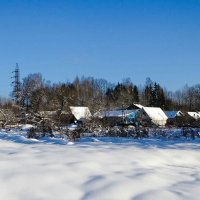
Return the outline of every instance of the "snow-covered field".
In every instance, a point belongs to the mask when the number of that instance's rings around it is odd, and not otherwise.
[[[23,134],[2,132],[0,135],[0,200],[71,200],[76,199],[84,200],[89,199],[93,200],[97,199],[102,200],[124,200],[128,199],[133,200],[176,200],[180,199],[191,200],[200,200],[200,140],[194,140],[189,139],[172,141],[167,140],[145,139],[137,140],[122,138],[84,138],[73,144],[59,138],[45,138],[41,140],[28,140]]]

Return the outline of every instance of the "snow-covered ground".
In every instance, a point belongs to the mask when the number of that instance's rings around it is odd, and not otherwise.
[[[88,199],[95,200],[124,200],[128,199],[133,200],[176,200],[180,199],[191,200],[200,200],[200,140],[167,140],[145,139],[136,140],[125,138],[83,138],[79,141],[75,143],[68,143],[64,140],[59,138],[45,138],[41,140],[32,140],[28,139],[22,134],[13,132],[9,133],[1,132],[0,135],[0,200],[71,200],[76,199],[84,200]]]

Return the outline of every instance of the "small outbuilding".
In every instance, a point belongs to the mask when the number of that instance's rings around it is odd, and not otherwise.
[[[81,121],[89,120],[91,117],[92,116],[90,111],[88,107],[74,106],[70,106],[70,109],[72,113],[76,119],[76,120]]]

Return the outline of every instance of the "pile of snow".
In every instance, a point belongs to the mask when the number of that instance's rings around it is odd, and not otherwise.
[[[28,140],[23,134],[13,133],[0,133],[0,199],[11,200],[27,200],[46,199],[50,200],[83,199],[105,199],[124,200],[128,199],[141,200],[158,199],[167,200],[171,199],[176,200],[195,200],[199,199],[200,193],[200,145],[199,140],[171,141],[154,140],[152,139],[134,140],[129,138],[82,138],[79,142],[66,144],[62,139],[51,138],[40,140]]]
[[[34,128],[34,126],[30,124],[26,124],[24,125],[20,125],[19,128],[24,131],[29,130],[32,128]]]
[[[70,130],[74,130],[78,127],[77,124],[69,124],[66,128]]]

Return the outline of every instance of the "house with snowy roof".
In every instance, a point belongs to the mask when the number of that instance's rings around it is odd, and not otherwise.
[[[199,120],[200,118],[200,112],[187,112],[187,114],[191,117],[196,120]]]
[[[133,104],[128,107],[127,109],[129,110],[133,110],[142,109],[144,106],[140,104],[133,103]]]
[[[183,112],[179,111],[165,111],[166,116],[168,117],[167,124],[170,125],[179,125],[184,121],[185,115]]]
[[[74,106],[70,106],[69,109],[70,107],[71,112],[74,116],[76,120],[81,121],[89,120],[92,116],[90,111],[88,107]]]
[[[122,122],[123,122],[127,124],[134,123],[136,117],[138,113],[138,109],[132,110],[122,109],[118,109],[120,110],[111,110],[99,112],[95,113],[94,116],[95,117],[103,119],[103,118],[109,120],[114,120],[117,122],[115,123]]]
[[[184,113],[180,111],[165,111],[165,113],[169,120],[170,119],[175,119],[177,117],[183,117],[184,115]]]
[[[162,127],[166,125],[168,117],[166,115],[162,109],[158,107],[144,107],[141,109],[140,110],[139,114],[137,118],[138,122],[141,122],[139,123],[145,126],[155,125],[156,126]]]

